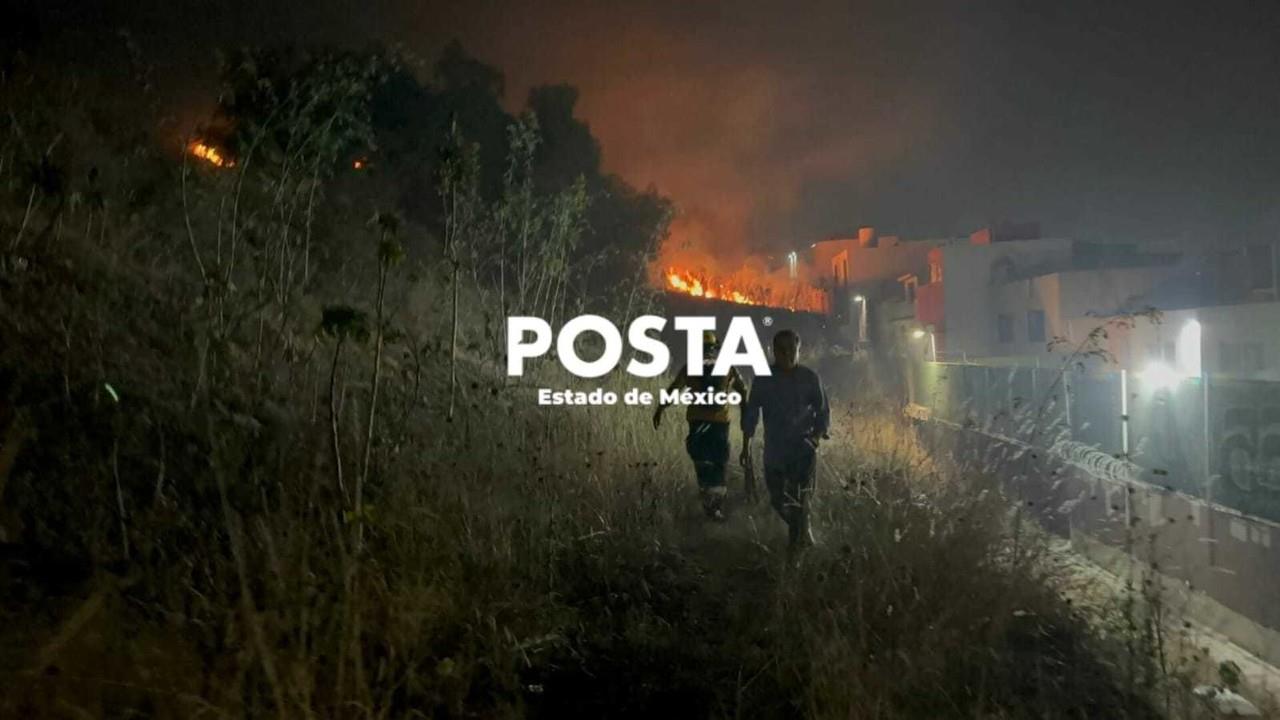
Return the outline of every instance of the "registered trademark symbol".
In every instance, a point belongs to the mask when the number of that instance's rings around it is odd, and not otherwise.
[[[773,324],[773,320],[771,316],[765,316],[762,320],[762,324],[767,327],[769,327]]]

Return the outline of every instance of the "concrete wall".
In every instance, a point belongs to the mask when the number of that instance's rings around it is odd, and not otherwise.
[[[1026,358],[1052,364],[1054,360],[1063,356],[1066,346],[1050,352],[1046,343],[1056,337],[1064,338],[1071,344],[1078,343],[1101,319],[1095,316],[1107,317],[1137,302],[1136,298],[1172,274],[1173,268],[1166,267],[1086,270],[1055,273],[1009,282],[992,289],[993,305],[988,311],[993,317],[1002,313],[1012,317],[1014,332],[1012,343],[998,343],[993,327],[989,355]],[[1045,319],[1045,340],[1033,342],[1028,335],[1028,313],[1034,310],[1043,312]],[[1073,322],[1073,320],[1092,320],[1093,324]]]
[[[993,303],[987,310],[993,317],[1003,314],[1012,318],[1013,336],[1011,342],[1000,342],[993,326],[988,355],[1033,358],[1047,355],[1046,346],[1048,340],[1063,333],[1065,328],[1062,319],[1062,275],[1055,274],[1010,282],[992,289]],[[1028,316],[1031,311],[1043,311],[1045,320],[1044,339],[1032,340],[1029,335],[1029,321]]]
[[[1061,311],[1063,319],[1086,316],[1090,314],[1109,314],[1123,308],[1137,309],[1141,302],[1141,297],[1158,284],[1174,276],[1177,270],[1174,265],[1156,267],[1084,270],[1061,273],[1062,303]]]
[[[1072,250],[1071,241],[1056,239],[1043,239],[983,244],[954,243],[942,247],[944,299],[944,333],[940,338],[940,349],[951,355],[982,357],[996,354],[996,313],[991,310],[998,305],[999,274],[1002,268],[1010,268],[1015,272],[1037,267],[1059,267],[1070,262]]]
[[[1176,353],[1179,335],[1190,320],[1199,321],[1201,329],[1201,362],[1203,369],[1218,377],[1280,381],[1280,302],[1265,302],[1168,311],[1160,314],[1159,323],[1142,318],[1130,332],[1118,333],[1112,344],[1113,351],[1124,358],[1128,369],[1138,371],[1156,359],[1177,363],[1181,359],[1167,356],[1171,345]],[[1231,350],[1223,345],[1247,345],[1255,345],[1262,366],[1254,370],[1245,370],[1231,364],[1224,354]],[[1080,319],[1073,324],[1084,326],[1087,319]]]
[[[1049,530],[1071,539],[1076,549],[1099,563],[1124,555],[1137,560],[1140,574],[1155,567],[1162,576],[1174,581],[1165,599],[1199,622],[1269,662],[1280,663],[1280,529],[1280,524],[1248,516],[1209,502],[1145,483],[1117,481],[1094,475],[1086,468],[1048,453],[1036,453],[980,430],[932,420],[917,425],[923,441],[933,450],[980,469],[997,469],[1011,495]]]

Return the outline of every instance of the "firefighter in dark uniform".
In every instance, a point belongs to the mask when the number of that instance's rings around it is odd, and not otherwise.
[[[809,527],[808,504],[814,481],[817,448],[821,440],[827,437],[830,413],[827,398],[817,373],[798,363],[801,343],[798,334],[791,330],[781,330],[773,338],[774,360],[770,376],[756,376],[742,412],[743,445],[740,460],[745,468],[751,465],[751,441],[762,414],[764,423],[764,473],[772,507],[787,524],[789,545],[794,549],[812,544],[813,540]]]
[[[703,508],[708,517],[718,521],[724,519],[722,506],[727,492],[726,473],[730,452],[729,428],[730,421],[728,405],[711,405],[689,404],[686,413],[689,429],[686,438],[686,449],[694,465]],[[702,376],[692,376],[687,373],[688,366],[683,367],[668,390],[688,389],[694,392],[736,392],[742,397],[746,397],[746,387],[736,369],[731,369],[728,375],[717,377],[711,375],[718,342],[715,332],[706,331],[703,338],[704,354]],[[657,429],[666,406],[660,402],[653,415],[653,427]]]

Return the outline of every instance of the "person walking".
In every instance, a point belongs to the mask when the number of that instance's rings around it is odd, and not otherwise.
[[[728,406],[724,404],[714,405],[689,404],[686,413],[688,432],[685,443],[686,450],[694,465],[702,506],[707,517],[719,521],[724,520],[723,504],[726,493],[726,471],[730,453],[730,420]],[[744,398],[748,392],[737,370],[732,368],[727,375],[717,377],[711,374],[718,345],[718,339],[714,332],[706,331],[703,338],[704,357],[701,377],[688,374],[688,366],[683,367],[667,390],[688,389],[695,392],[736,392]],[[652,421],[655,430],[659,428],[666,404],[660,402],[654,413]]]
[[[773,340],[774,360],[770,375],[755,377],[741,413],[743,441],[740,462],[748,470],[752,464],[751,443],[762,415],[764,424],[764,476],[772,507],[787,525],[789,546],[794,550],[813,544],[808,505],[813,486],[818,446],[828,435],[830,416],[828,401],[818,373],[799,363],[801,339],[795,331],[787,329],[777,333]]]

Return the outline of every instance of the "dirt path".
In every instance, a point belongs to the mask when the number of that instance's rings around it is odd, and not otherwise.
[[[785,529],[764,500],[750,507],[743,501],[740,476],[731,480],[726,522],[709,521],[701,515],[690,471],[689,512],[680,518],[675,546],[653,550],[642,565],[628,569],[633,582],[579,586],[573,603],[584,609],[580,635],[572,641],[578,651],[557,657],[553,672],[530,680],[542,690],[532,709],[534,717],[722,717],[801,718],[801,709],[793,704],[794,692],[779,686],[768,645],[774,629],[760,624],[770,616],[775,587],[785,572]]]

